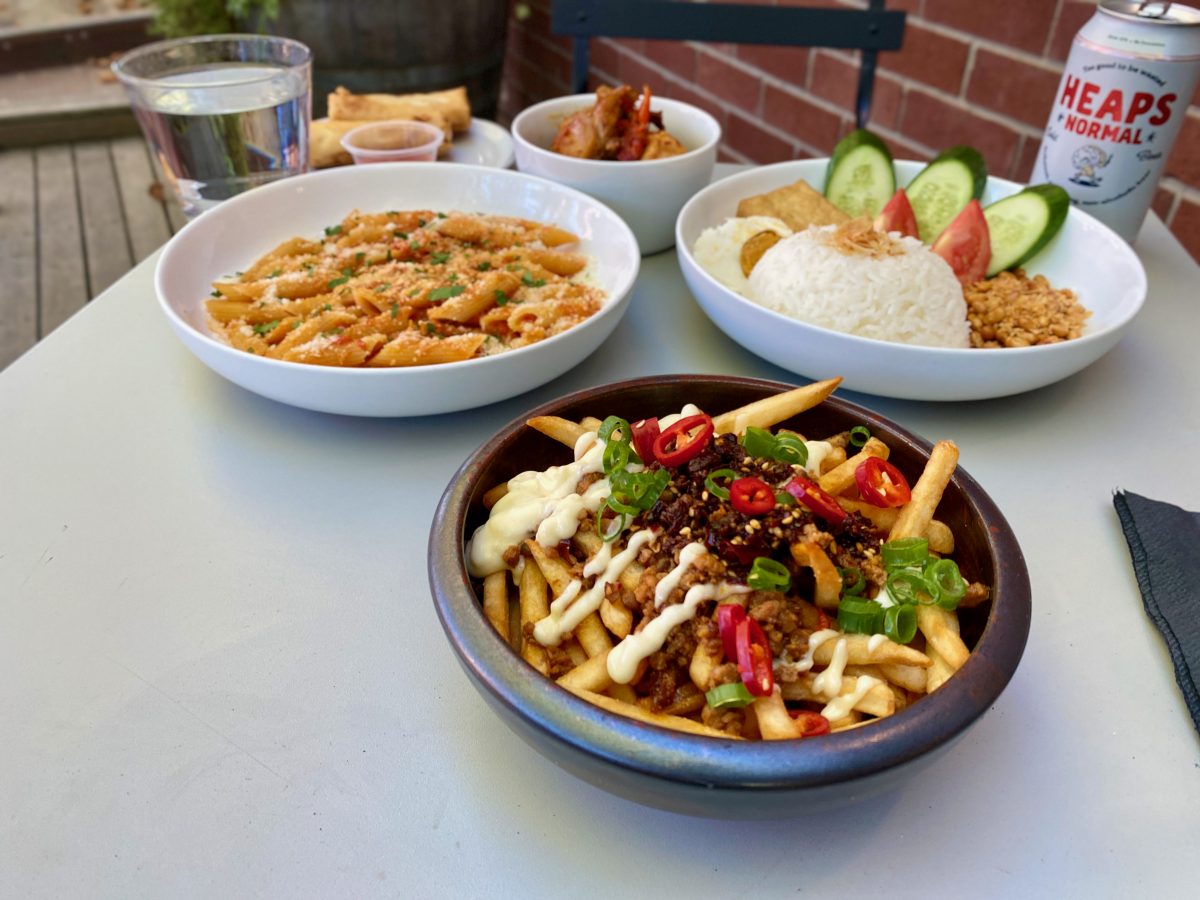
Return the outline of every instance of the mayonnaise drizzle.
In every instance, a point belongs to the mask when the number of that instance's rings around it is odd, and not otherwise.
[[[848,651],[846,642],[844,638],[839,637],[830,662],[824,671],[818,674],[813,681],[813,690],[827,699],[831,700],[839,695],[841,688],[844,669],[848,661]]]
[[[885,634],[880,633],[872,635],[868,640],[867,649],[869,654],[874,655],[879,648],[889,641]]]
[[[785,658],[776,659],[774,665],[787,668],[796,673],[803,673],[811,670],[814,663],[814,653],[821,645],[830,640],[840,637],[840,633],[832,629],[824,629],[812,633],[808,640],[808,646],[804,655],[800,660],[795,661]]]
[[[683,547],[680,552],[678,564],[661,579],[656,586],[654,604],[656,609],[660,609],[673,591],[677,588],[684,573],[700,558],[707,555],[708,551],[702,543],[692,542]]]
[[[846,694],[837,697],[831,701],[823,708],[821,713],[826,719],[833,720],[844,718],[865,696],[874,687],[884,683],[879,679],[865,675],[857,676],[854,690]]]
[[[831,443],[819,440],[805,440],[805,445],[807,449],[807,461],[804,468],[807,474],[814,477],[819,477],[821,473],[821,464],[834,447]]]
[[[579,480],[587,474],[602,472],[605,443],[593,432],[584,432],[575,445],[575,462],[562,466],[553,466],[544,471],[525,471],[508,481],[508,492],[492,507],[488,520],[475,531],[468,545],[468,570],[473,577],[482,577],[506,568],[503,558],[504,551],[537,533],[539,544],[551,546],[574,535],[578,527],[580,513],[584,510],[594,513],[608,496],[610,489],[607,479],[599,479],[582,495],[575,493]]]
[[[600,607],[607,585],[615,581],[636,557],[641,548],[654,539],[658,532],[648,529],[633,533],[625,549],[611,556],[596,577],[592,586],[584,592],[580,579],[573,579],[564,592],[550,604],[550,614],[534,625],[534,638],[544,646],[555,646],[585,618]]]
[[[616,683],[627,684],[634,679],[641,661],[661,649],[672,630],[684,622],[694,618],[700,603],[712,599],[720,599],[730,595],[750,591],[746,586],[727,583],[715,584],[695,584],[687,591],[681,603],[668,606],[640,630],[627,636],[609,652],[607,659],[608,674]]]

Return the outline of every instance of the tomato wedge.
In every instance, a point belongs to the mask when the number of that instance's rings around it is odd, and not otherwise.
[[[937,238],[930,248],[947,262],[962,285],[970,285],[984,278],[991,258],[991,247],[988,225],[978,200],[971,200]]]
[[[774,492],[768,484],[760,479],[752,477],[744,477],[735,480],[729,485],[730,502],[734,509],[744,514],[751,515],[762,515],[775,507],[776,503]]]
[[[829,720],[819,713],[803,710],[790,710],[789,714],[797,723],[802,737],[810,737],[829,733],[831,729]]]
[[[657,417],[652,417],[647,419],[639,420],[631,424],[631,438],[635,449],[644,464],[648,465],[655,460],[654,449],[654,443],[660,433],[660,429]]]
[[[736,662],[737,658],[736,629],[738,625],[747,618],[744,608],[736,603],[725,603],[717,606],[717,621],[726,659],[731,662]]]
[[[919,233],[915,215],[904,188],[899,188],[893,196],[882,209],[874,221],[873,225],[874,229],[887,233],[898,232],[905,236],[919,238]]]
[[[653,443],[653,454],[663,466],[676,467],[695,457],[709,443],[714,431],[714,421],[707,415],[703,413],[679,419],[660,433]]]
[[[855,477],[861,498],[866,502],[876,507],[887,508],[902,506],[911,499],[911,489],[902,473],[888,461],[875,457],[871,457],[856,468]]]
[[[771,694],[774,688],[773,661],[769,643],[758,621],[747,617],[737,625],[735,633],[738,669],[744,684],[754,696],[766,696]]]
[[[800,476],[795,476],[785,487],[786,491],[830,524],[839,525],[844,521],[847,515],[835,499],[813,482]]]

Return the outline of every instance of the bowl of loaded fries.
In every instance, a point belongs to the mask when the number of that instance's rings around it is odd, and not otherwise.
[[[633,380],[584,390],[543,405],[509,424],[465,461],[441,498],[431,533],[428,564],[434,603],[449,641],[469,679],[503,722],[548,759],[597,787],[644,804],[693,815],[732,818],[786,817],[874,795],[932,764],[995,704],[1021,659],[1030,623],[1030,582],[1020,546],[997,506],[961,466],[952,440],[929,444],[883,416],[831,395],[839,378],[802,387],[744,378],[680,375]]]
[[[690,197],[710,183],[722,128],[706,111],[681,101],[651,96],[648,87],[639,92],[626,85],[600,88],[596,93],[553,98],[523,110],[511,125],[518,169],[583,191],[614,209],[630,226],[644,255],[672,247],[676,216]]]

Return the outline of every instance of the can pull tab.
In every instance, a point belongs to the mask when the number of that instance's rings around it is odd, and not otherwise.
[[[1138,4],[1136,13],[1139,17],[1148,18],[1162,18],[1166,16],[1172,4],[1171,2],[1159,2],[1159,0],[1142,0]]]

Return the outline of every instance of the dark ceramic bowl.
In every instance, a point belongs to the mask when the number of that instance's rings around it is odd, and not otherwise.
[[[996,700],[1015,671],[1027,639],[1031,615],[1029,578],[1023,555],[1008,523],[980,486],[959,467],[936,512],[956,534],[956,558],[966,578],[992,585],[991,603],[960,613],[963,636],[973,652],[963,668],[938,690],[891,717],[864,728],[799,741],[743,742],[682,734],[615,715],[575,697],[531,668],[496,634],[481,612],[481,598],[465,569],[465,541],[486,516],[481,499],[486,490],[522,471],[566,463],[571,458],[563,446],[523,425],[528,416],[554,414],[574,419],[620,415],[629,420],[676,411],[689,400],[713,415],[786,389],[788,385],[752,379],[686,375],[639,379],[582,391],[539,407],[503,429],[465,462],[442,497],[433,522],[429,550],[429,574],[436,607],[449,641],[473,684],[506,724],[542,754],[579,778],[636,802],[687,814],[728,818],[755,818],[792,816],[865,797],[897,783],[947,750]],[[891,458],[906,472],[920,472],[930,445],[897,425],[855,404],[833,398],[785,424],[810,435],[831,434],[863,423],[892,448]]]

